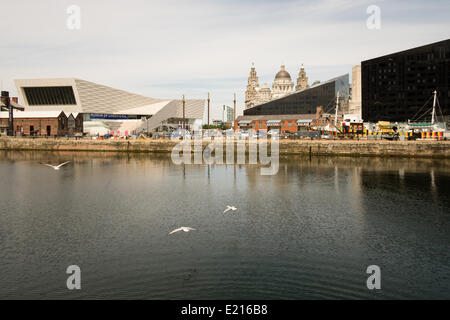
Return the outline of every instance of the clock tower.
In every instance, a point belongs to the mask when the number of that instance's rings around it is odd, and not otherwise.
[[[252,67],[248,79],[248,83],[245,95],[245,105],[246,109],[247,109],[254,106],[255,100],[257,96],[257,91],[259,88],[259,84],[257,74],[255,68],[254,63],[252,63]]]
[[[304,70],[303,64],[302,64],[297,80],[296,91],[302,90],[303,89],[308,88],[308,78],[306,75],[305,68]]]

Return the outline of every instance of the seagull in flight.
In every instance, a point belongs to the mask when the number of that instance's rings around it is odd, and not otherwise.
[[[232,206],[227,206],[227,209],[223,212],[225,213],[229,211],[235,211],[238,209],[236,207]]]
[[[188,227],[182,227],[177,229],[176,229],[169,233],[169,235],[171,235],[178,232],[183,231],[187,233],[188,232],[192,231],[196,231],[196,229]]]
[[[65,162],[61,164],[57,165],[59,166],[55,166],[48,164],[45,165],[48,166],[54,169],[55,170],[60,170],[61,167],[69,163],[70,163],[70,161],[66,161],[68,162]]]

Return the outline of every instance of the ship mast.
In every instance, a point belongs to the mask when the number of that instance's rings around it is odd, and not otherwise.
[[[432,123],[433,125],[435,124],[436,112],[436,108],[437,96],[437,92],[435,89],[434,94],[434,100],[432,112]]]

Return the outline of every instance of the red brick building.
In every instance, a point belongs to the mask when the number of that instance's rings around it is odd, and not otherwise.
[[[17,136],[64,136],[68,134],[68,119],[64,112],[60,111],[36,111],[28,112],[14,111],[14,119],[13,123],[14,133]],[[9,116],[8,112],[0,112],[0,128],[8,127]]]
[[[328,126],[334,126],[335,115],[324,113],[323,106],[316,107],[316,114],[297,114],[291,115],[287,114],[281,115],[248,115],[240,116],[236,119],[234,127],[235,130],[246,130],[263,131],[276,130],[281,134],[288,132],[293,133],[299,131],[307,131],[312,129],[321,130]],[[338,116],[338,123],[342,122],[342,116]]]
[[[263,115],[241,116],[238,117],[235,122],[235,130],[246,130],[263,131],[276,130],[280,133],[288,132],[293,133],[299,131],[306,131],[310,127],[312,123],[316,118],[316,114],[302,114],[298,115]]]

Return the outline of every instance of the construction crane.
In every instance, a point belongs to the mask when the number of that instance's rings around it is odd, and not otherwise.
[[[8,131],[8,136],[14,136],[14,131],[13,120],[14,122],[13,111],[14,109],[22,111],[24,111],[24,108],[19,106],[18,104],[13,101],[10,100],[9,93],[8,91],[1,91],[1,107],[0,105],[1,110],[5,109],[9,112]]]

